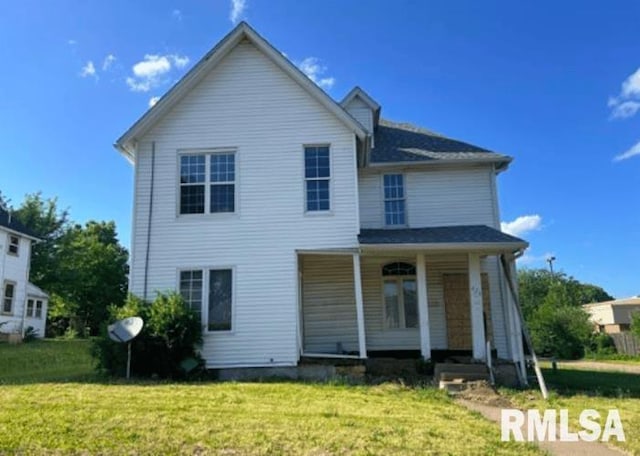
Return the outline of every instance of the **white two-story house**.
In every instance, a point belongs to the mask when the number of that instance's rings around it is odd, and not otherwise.
[[[1,288],[0,325],[0,334],[23,335],[28,328],[32,327],[36,332],[36,337],[44,337],[46,324],[48,297],[42,290],[29,282],[29,274],[32,242],[38,241],[36,237],[6,209],[0,207],[0,284]]]
[[[519,363],[523,360],[521,330],[507,278],[513,271],[514,260],[528,243],[500,231],[496,179],[509,165],[511,158],[407,124],[382,119],[382,107],[359,87],[337,103],[246,23],[240,23],[118,140],[115,147],[135,166],[130,292],[150,300],[157,291],[178,290],[201,316],[205,334],[202,355],[210,368],[296,366],[304,357],[368,357],[401,353],[436,360],[451,354],[466,354],[477,361],[487,358],[487,341],[495,357]]]

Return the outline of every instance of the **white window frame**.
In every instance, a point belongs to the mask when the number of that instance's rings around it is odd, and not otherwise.
[[[391,228],[403,228],[409,226],[408,217],[407,188],[407,179],[405,174],[401,172],[391,172],[387,173],[381,174],[381,185],[382,207],[383,226]],[[386,201],[402,201],[404,204],[404,224],[387,224]],[[396,176],[395,175],[401,176],[402,180],[403,198],[386,198],[385,185],[385,176]]]
[[[26,317],[34,319],[42,319],[43,312],[44,308],[44,301],[35,297],[28,297],[27,302],[26,312],[25,313]],[[40,316],[37,315],[38,309],[38,304],[40,307]],[[31,302],[31,310],[30,308],[30,304]]]
[[[14,256],[19,256],[20,244],[20,237],[16,235],[12,234],[8,234],[8,238],[7,251],[8,254]]]
[[[396,260],[394,261],[388,261],[381,265],[379,273],[381,278],[381,289],[382,315],[383,319],[382,324],[383,330],[388,331],[402,331],[409,330],[414,331],[419,329],[419,324],[415,327],[407,327],[405,313],[404,293],[403,280],[412,280],[417,285],[417,275],[384,275],[383,272],[385,266],[393,263],[407,263],[414,267],[416,266],[408,260]],[[387,282],[395,282],[398,293],[399,326],[395,328],[387,326],[387,309],[385,291],[384,287]]]
[[[201,323],[204,334],[213,335],[222,335],[226,334],[230,335],[235,333],[236,323],[236,267],[232,265],[215,265],[211,266],[191,267],[181,268],[177,270],[177,291],[180,292],[180,276],[181,272],[192,271],[202,271],[202,290],[201,313]],[[231,329],[227,330],[209,330],[209,292],[210,270],[231,270]]]
[[[2,295],[2,300],[0,310],[0,314],[7,315],[13,315],[16,298],[17,284],[15,281],[5,280],[3,284]],[[5,311],[5,300],[7,299],[6,294],[7,286],[12,284],[13,290],[13,294],[10,299],[11,299],[11,307],[9,311]]]
[[[177,190],[176,191],[176,211],[177,217],[183,217],[187,218],[194,217],[228,217],[237,215],[239,212],[239,202],[238,153],[237,148],[228,148],[196,149],[184,149],[178,150],[177,156],[176,175]],[[181,158],[185,156],[205,156],[205,180],[201,183],[184,184],[180,182],[181,172]],[[181,190],[183,186],[194,186],[196,185],[204,185],[204,211],[201,213],[181,213]],[[229,185],[234,185],[234,212],[211,212],[211,185]],[[218,182],[211,181],[211,155],[234,155],[234,181]]]
[[[333,201],[334,201],[332,177],[334,173],[332,155],[332,149],[330,144],[326,143],[310,143],[306,144],[303,144],[302,151],[302,173],[303,181],[304,203],[304,214],[309,216],[328,215],[333,214]],[[313,148],[315,147],[327,147],[329,154],[328,156],[329,160],[329,177],[322,177],[306,178],[306,152],[307,148]],[[307,189],[307,182],[312,181],[321,181],[319,180],[325,181],[324,180],[328,181],[329,203],[329,208],[321,210],[308,210]]]

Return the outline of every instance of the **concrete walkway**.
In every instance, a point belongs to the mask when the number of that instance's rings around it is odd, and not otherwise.
[[[564,456],[618,456],[626,454],[625,452],[608,446],[600,442],[585,442],[581,441],[575,442],[546,442],[537,442],[538,446],[545,451],[553,455]],[[464,399],[459,399],[455,401],[468,409],[479,413],[489,420],[496,422],[499,426],[501,418],[501,408]],[[523,428],[523,435],[527,435],[526,422]]]

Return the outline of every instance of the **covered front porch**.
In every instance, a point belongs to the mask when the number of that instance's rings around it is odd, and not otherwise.
[[[413,356],[439,361],[451,355],[464,356],[475,361],[486,361],[488,344],[497,358],[522,361],[522,347],[519,324],[510,306],[510,298],[500,266],[499,255],[507,255],[512,263],[516,251],[527,246],[525,242],[487,227],[464,229],[440,228],[396,230],[362,230],[359,249],[336,251],[298,251],[299,279],[299,341],[301,357],[365,358],[375,356],[399,357]]]

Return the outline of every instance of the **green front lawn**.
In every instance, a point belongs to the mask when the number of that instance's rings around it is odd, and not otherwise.
[[[280,382],[262,383],[192,383],[104,381],[91,374],[86,343],[73,341],[46,341],[19,347],[0,346],[0,360],[10,359],[9,368],[0,370],[0,430],[0,453],[17,454],[65,453],[86,454],[316,454],[476,454],[519,455],[540,454],[538,449],[529,445],[500,442],[499,427],[455,404],[443,392],[433,389],[414,389],[392,384],[361,386]],[[75,376],[83,381],[69,381]],[[69,359],[61,354],[68,351]]]
[[[519,392],[511,390],[504,390],[518,406],[524,409],[568,409],[574,428],[578,430],[578,420],[581,412],[585,409],[596,409],[600,414],[602,427],[609,409],[618,409],[625,434],[626,442],[618,442],[614,438],[608,443],[619,447],[633,454],[640,455],[640,375],[620,372],[586,371],[564,367],[554,372],[550,369],[543,369],[543,374],[551,392],[549,402],[544,402],[538,392],[529,391]]]

